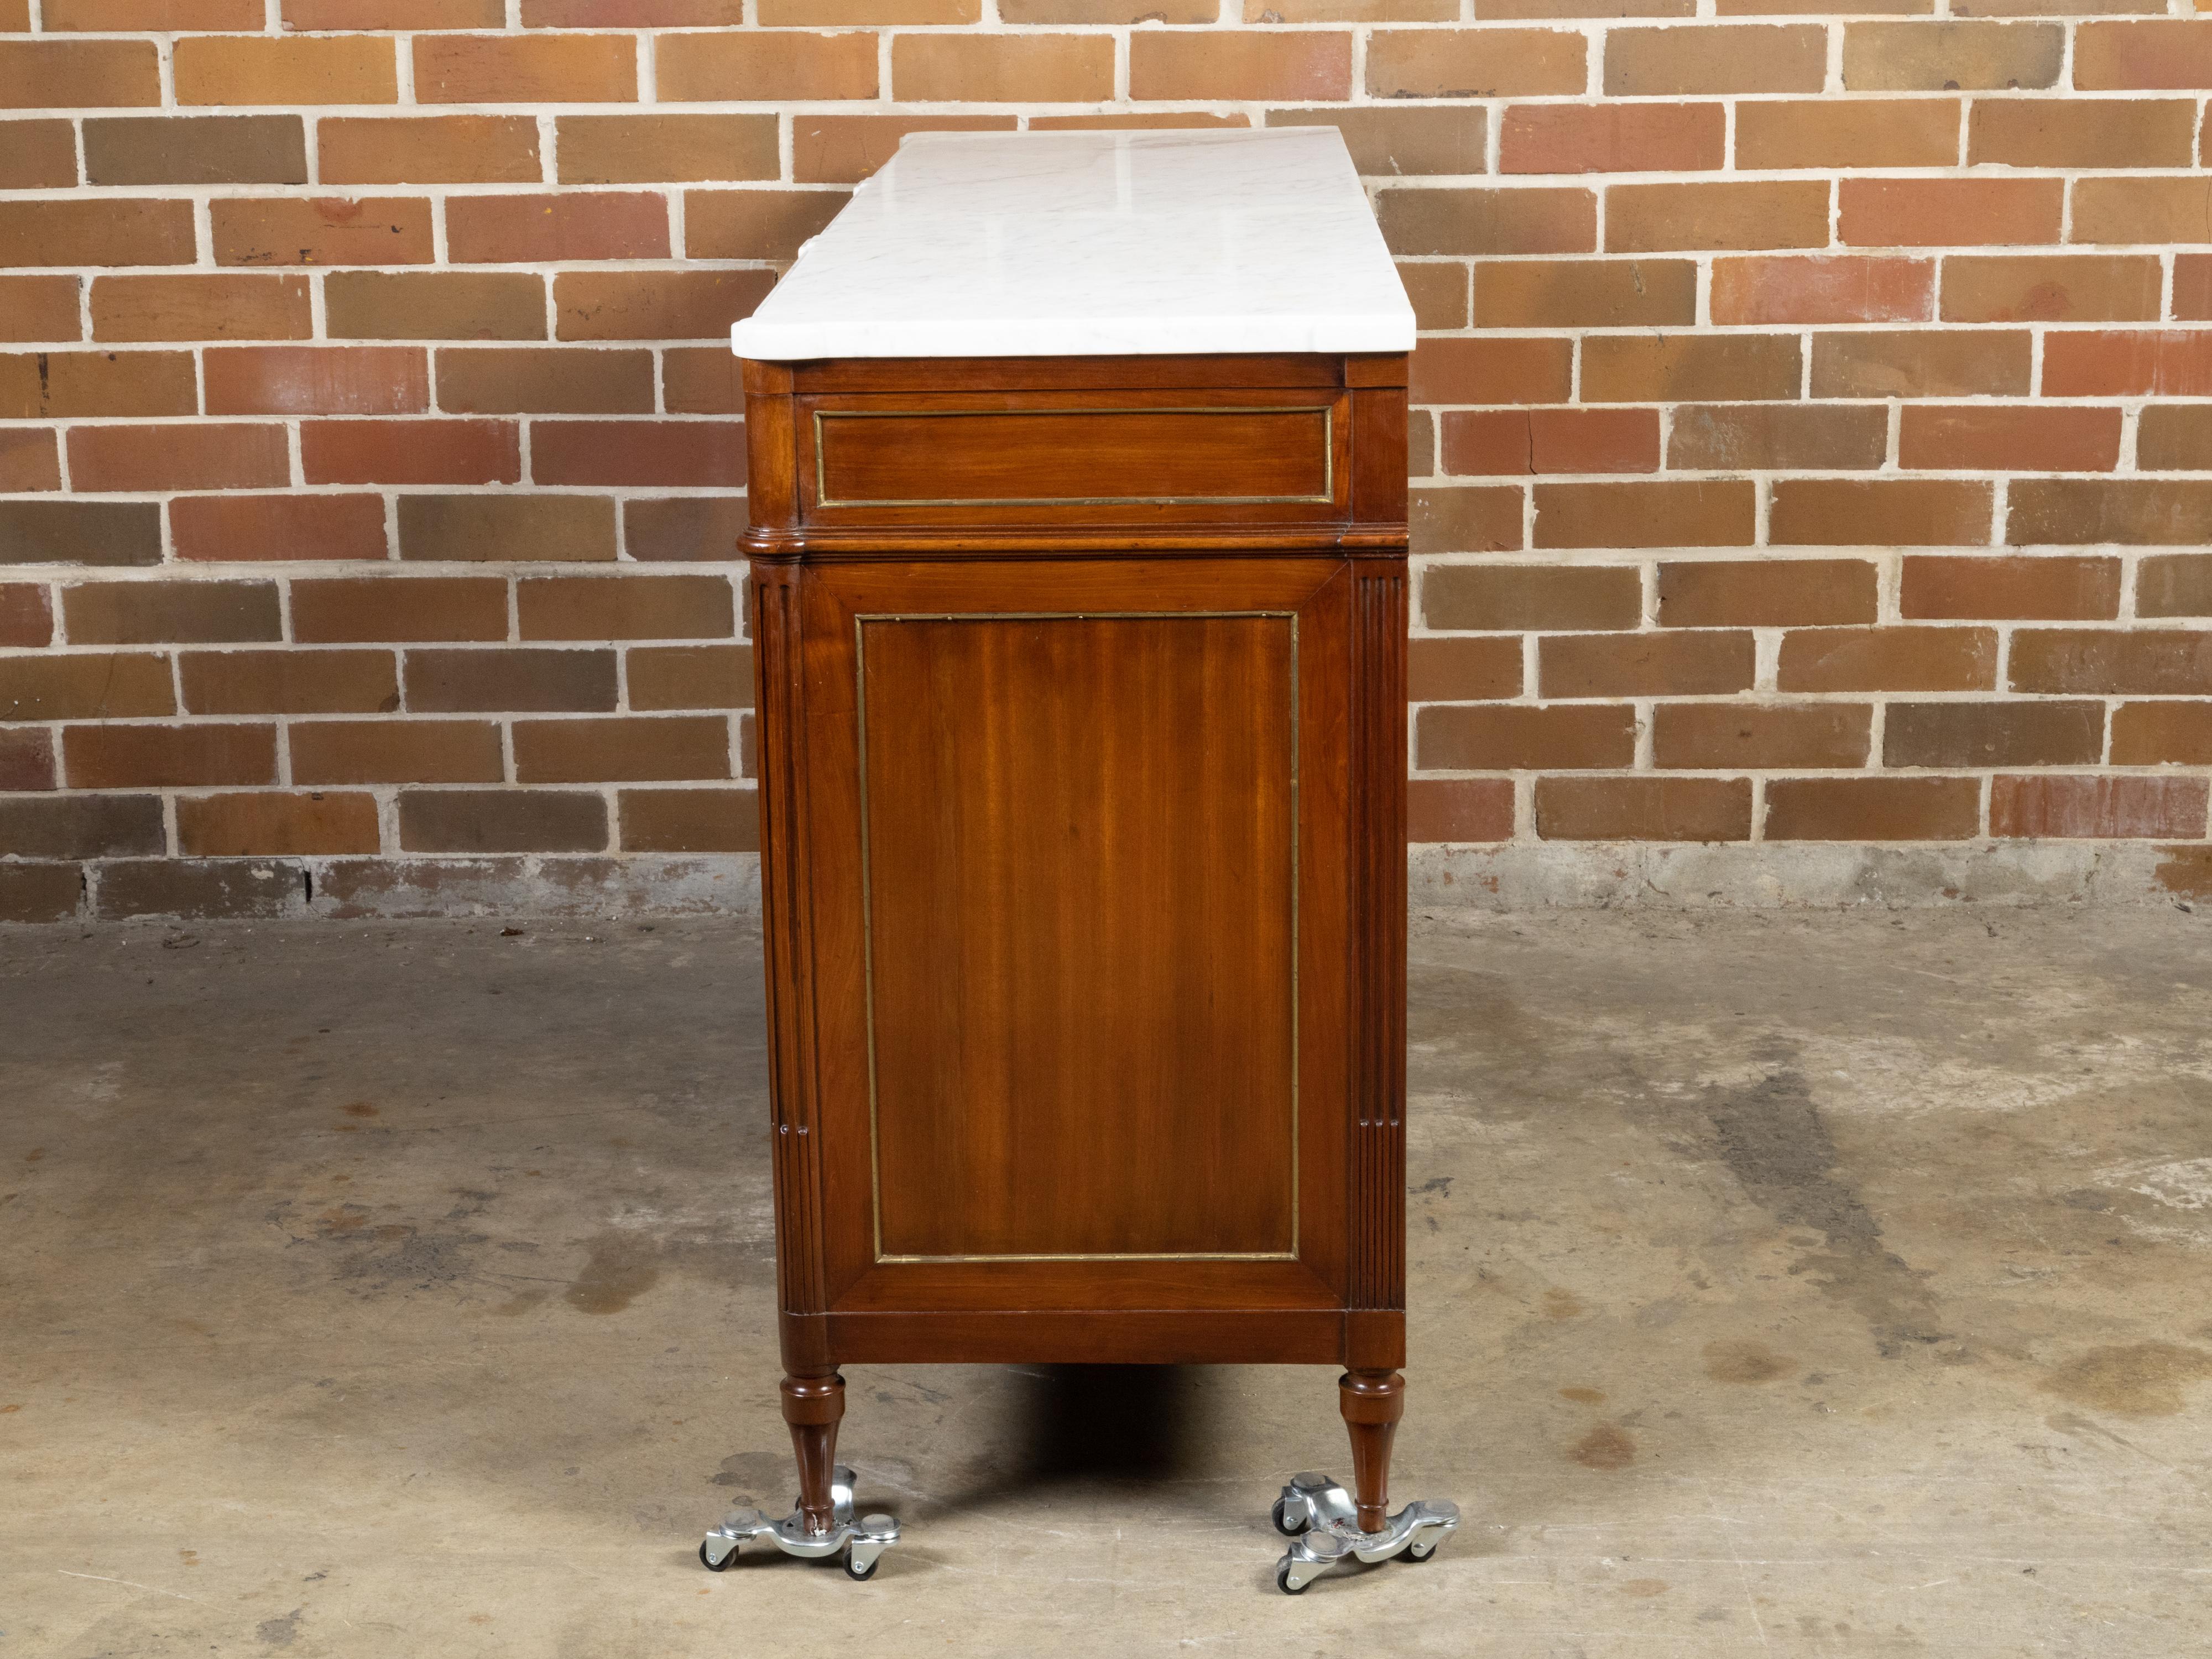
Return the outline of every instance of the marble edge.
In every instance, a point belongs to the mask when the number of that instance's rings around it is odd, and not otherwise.
[[[1379,313],[1297,321],[1261,318],[1139,319],[1116,328],[1066,319],[918,322],[895,321],[757,323],[749,318],[732,325],[731,348],[738,357],[763,362],[797,362],[842,357],[873,358],[1160,356],[1204,354],[1401,353],[1413,350],[1416,331],[1410,307],[1403,315]]]

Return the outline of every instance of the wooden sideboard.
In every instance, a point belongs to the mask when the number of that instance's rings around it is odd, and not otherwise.
[[[799,1504],[780,1543],[855,1529],[834,1461],[847,1362],[1305,1363],[1339,1365],[1357,1490],[1338,1532],[1382,1538],[1405,1345],[1404,1062],[1407,356],[1402,351],[847,358],[744,362],[767,958],[784,1406],[800,1468]],[[1449,1528],[1448,1505],[1413,1505],[1397,1547],[1425,1558]],[[1277,1524],[1321,1539],[1329,1517],[1316,1476],[1310,1500],[1286,1487]],[[862,1577],[896,1528],[854,1531]],[[1324,1565],[1285,1559],[1285,1589]]]

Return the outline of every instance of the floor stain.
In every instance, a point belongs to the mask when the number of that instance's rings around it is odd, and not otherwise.
[[[1808,1254],[1796,1268],[1858,1314],[1868,1324],[1881,1356],[1893,1358],[1913,1346],[1945,1341],[1932,1295],[1920,1276],[1883,1243],[1881,1227],[1847,1177],[1838,1172],[1836,1148],[1803,1076],[1786,1065],[1748,1088],[1708,1087],[1706,1109],[1723,1159],[1749,1196],[1785,1226],[1803,1226],[1823,1235],[1826,1249]]]
[[[590,1242],[586,1263],[563,1297],[571,1308],[590,1315],[610,1315],[621,1312],[659,1280],[661,1270],[658,1261],[659,1248],[654,1240],[633,1231],[606,1231]]]
[[[290,1647],[298,1637],[300,1622],[304,1613],[303,1606],[282,1617],[261,1621],[256,1626],[257,1638],[264,1644],[275,1648]]]
[[[1616,1425],[1607,1422],[1594,1428],[1571,1448],[1569,1454],[1575,1462],[1596,1471],[1616,1471],[1629,1467],[1635,1460],[1637,1446],[1633,1437]]]
[[[1579,1299],[1566,1291],[1555,1288],[1546,1292],[1543,1300],[1543,1311],[1546,1317],[1556,1321],[1565,1321],[1579,1316],[1584,1312],[1584,1306]]]
[[[2170,1343],[2149,1342],[2094,1348],[2045,1375],[2039,1386],[2082,1406],[2128,1417],[2176,1415],[2185,1408],[2185,1389],[2192,1383],[2212,1379],[2212,1353]]]
[[[796,1477],[791,1454],[757,1450],[736,1454],[721,1460],[718,1472],[708,1478],[711,1484],[736,1489],[742,1495],[773,1510],[781,1500],[773,1495],[795,1486]]]
[[[1653,1597],[1664,1594],[1670,1587],[1668,1581],[1653,1578],[1638,1578],[1625,1581],[1620,1587],[1622,1593],[1637,1597]]]
[[[347,1115],[364,1118],[380,1116],[380,1109],[369,1102],[361,1101],[347,1104],[343,1109]]]
[[[1578,1403],[1593,1405],[1602,1404],[1607,1398],[1604,1392],[1592,1388],[1576,1386],[1570,1386],[1557,1390],[1560,1397]]]
[[[1787,1375],[1795,1368],[1792,1361],[1754,1340],[1719,1340],[1708,1344],[1704,1350],[1706,1374],[1717,1382],[1754,1385],[1771,1381]]]

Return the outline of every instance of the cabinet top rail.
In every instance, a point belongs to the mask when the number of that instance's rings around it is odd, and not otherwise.
[[[744,358],[787,362],[822,358],[1409,351],[1415,319],[1340,136],[1333,126],[1223,131],[936,132],[912,135],[801,254],[758,311],[732,326],[732,348]]]

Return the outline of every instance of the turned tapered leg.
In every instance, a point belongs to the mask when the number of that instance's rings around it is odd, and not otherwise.
[[[1388,1523],[1389,1474],[1392,1445],[1396,1427],[1403,1413],[1404,1377],[1395,1371],[1359,1370],[1346,1372],[1340,1380],[1340,1404],[1352,1443],[1358,1526],[1364,1533],[1380,1532]]]
[[[781,1385],[782,1414],[790,1430],[799,1475],[799,1506],[805,1532],[814,1534],[829,1533],[833,1517],[832,1486],[837,1431],[844,1410],[845,1382],[841,1375],[812,1376],[786,1376]]]

